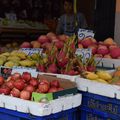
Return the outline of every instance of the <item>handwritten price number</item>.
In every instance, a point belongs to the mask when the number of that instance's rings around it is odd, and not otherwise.
[[[91,58],[92,52],[92,50],[90,49],[77,49],[75,54],[81,56],[82,57],[82,61],[84,61],[85,62],[87,58]]]
[[[94,34],[92,30],[80,29],[79,29],[78,33],[78,37],[81,41],[82,40],[89,37],[90,38],[94,38]]]

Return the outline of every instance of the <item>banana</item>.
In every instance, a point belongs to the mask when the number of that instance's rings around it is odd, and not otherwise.
[[[95,74],[97,74],[99,78],[104,80],[109,81],[112,79],[112,75],[109,73],[105,71],[99,71]]]
[[[27,57],[27,55],[23,52],[19,52],[18,51],[17,56],[22,59],[26,59]]]
[[[4,63],[4,60],[2,59],[0,59],[0,65],[1,67]]]
[[[17,55],[19,53],[17,52],[19,51],[15,50],[11,52],[10,55],[13,56]]]
[[[12,67],[16,64],[13,63],[15,62],[9,61],[5,63],[4,66],[8,67]]]
[[[7,59],[7,57],[2,55],[0,55],[0,59],[1,59],[5,62]]]
[[[108,84],[108,82],[103,79],[96,79],[95,81]]]
[[[9,52],[5,52],[5,53],[0,54],[4,56],[9,56],[11,54]]]
[[[30,60],[23,60],[19,62],[20,65],[26,67],[30,67],[35,65],[35,62]]]
[[[98,79],[98,75],[94,74],[96,73],[90,72],[86,75],[86,77],[87,79],[94,80]]]
[[[10,56],[6,59],[9,61],[20,61],[20,58],[16,56]]]

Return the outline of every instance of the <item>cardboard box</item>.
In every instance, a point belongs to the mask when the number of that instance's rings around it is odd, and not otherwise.
[[[52,93],[48,93],[44,94],[33,92],[32,95],[32,100],[38,102],[42,101],[44,98],[47,102],[48,101],[59,98],[60,97],[74,95],[77,93],[77,86],[75,82],[71,82],[70,80],[66,79],[57,78],[56,76],[44,75],[38,75],[39,79],[43,79],[44,78],[48,80],[50,82],[57,79],[60,83],[60,85],[63,89],[64,87],[64,90]]]

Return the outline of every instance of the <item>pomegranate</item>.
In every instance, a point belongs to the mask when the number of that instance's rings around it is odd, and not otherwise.
[[[10,93],[13,97],[19,97],[20,95],[20,91],[18,89],[14,88],[13,88]]]
[[[40,93],[47,93],[49,89],[49,84],[48,84],[44,82],[40,82],[39,86],[38,87]]]
[[[55,87],[51,87],[48,92],[50,93],[57,92],[59,90]]]
[[[20,92],[20,98],[26,100],[30,100],[31,97],[31,93],[28,91],[24,90]]]
[[[30,93],[34,92],[35,89],[34,88],[32,85],[29,85],[25,87],[24,90],[31,92]]]
[[[85,39],[81,41],[81,45],[82,44],[84,48],[87,48],[91,45],[95,43],[90,39],[92,38],[85,38]]]
[[[37,87],[39,82],[38,81],[37,79],[32,77],[29,83],[31,83],[29,84],[35,87]]]
[[[4,79],[1,75],[0,77],[0,86],[3,85],[4,81]]]
[[[109,53],[109,51],[107,47],[102,45],[98,47],[97,52],[99,54],[105,55]]]
[[[60,84],[58,80],[54,80],[50,82],[50,86],[53,87],[59,88],[60,86]]]
[[[14,83],[14,87],[20,90],[20,91],[24,89],[25,85],[25,84],[22,79],[18,79],[20,80],[16,80]]]
[[[112,58],[116,58],[120,57],[120,48],[114,48],[110,50],[110,54]]]
[[[22,76],[22,80],[23,78],[26,82],[30,81],[31,77],[31,74],[27,72],[23,72]]]

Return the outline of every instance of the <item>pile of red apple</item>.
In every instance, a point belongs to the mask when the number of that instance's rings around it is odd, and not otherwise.
[[[79,42],[78,47],[81,48],[91,48],[92,50],[93,55],[96,57],[110,58],[113,59],[111,58],[115,59],[119,59],[120,57],[120,48],[117,44],[117,42],[116,44],[112,38],[109,38],[105,39],[103,42],[99,41],[101,42],[97,42],[95,39],[91,38],[87,38],[83,40],[79,40]]]
[[[26,100],[31,100],[31,98],[32,92],[45,93],[52,92],[56,92],[64,89],[61,86],[60,88],[60,84],[58,80],[54,80],[50,82],[47,81],[49,80],[44,79],[40,79],[32,77],[30,73],[26,72],[22,72],[24,73],[22,75],[18,73],[15,73],[9,77],[7,78],[9,79],[5,80],[4,79],[1,75],[0,78],[0,94],[10,95],[14,97],[20,98]]]

